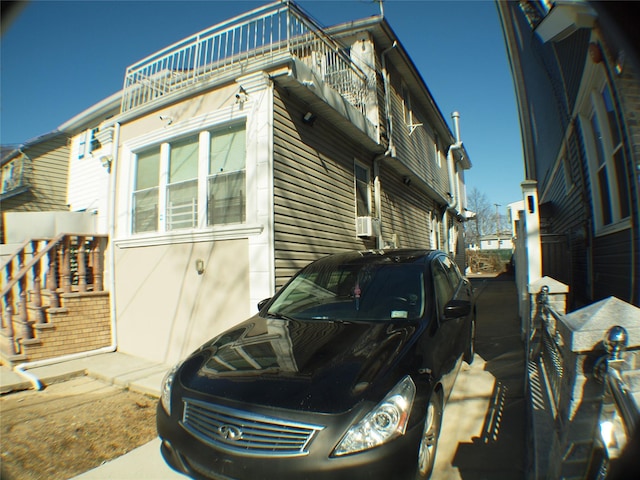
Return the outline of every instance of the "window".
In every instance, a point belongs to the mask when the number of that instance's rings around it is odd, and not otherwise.
[[[193,228],[197,226],[198,198],[198,169],[199,141],[197,135],[170,144],[169,163],[169,174],[167,189],[167,230],[173,230],[183,228]]]
[[[159,210],[160,148],[156,147],[142,152],[137,155],[133,197],[133,233],[140,233],[158,230]]]
[[[100,148],[101,146],[98,140],[95,135],[97,129],[90,129],[85,131],[84,131],[77,137],[76,152],[76,158],[81,159],[91,156],[92,152]]]
[[[438,313],[441,318],[444,317],[444,308],[449,301],[453,298],[454,290],[451,284],[448,276],[441,262],[434,260],[432,264],[432,270],[435,293],[436,301],[436,306]]]
[[[370,170],[357,162],[355,165],[355,181],[356,203],[356,214],[358,217],[363,216],[368,216],[371,214],[370,201]]]
[[[446,273],[454,292],[457,288],[462,280],[462,277],[455,263],[451,261],[451,259],[447,257],[440,257],[440,261],[444,267]]]
[[[404,120],[406,125],[411,126],[413,125],[413,117],[412,113],[410,93],[408,88],[404,83],[402,86],[402,96],[403,106]]]
[[[436,134],[434,134],[434,148],[435,162],[438,167],[442,166],[441,156],[442,156],[439,137],[436,132]]]
[[[233,125],[226,128],[192,134],[138,151],[135,156],[132,229],[133,233],[171,231],[242,223],[246,222],[246,137],[244,125]]]
[[[591,95],[591,109],[586,117],[581,118],[581,125],[585,141],[589,165],[589,174],[592,187],[593,204],[597,226],[602,228],[628,218],[630,214],[628,185],[625,170],[622,137],[618,124],[616,111],[609,86],[605,84],[601,89],[593,91]]]
[[[245,222],[246,216],[245,201],[246,197],[245,178],[245,150],[246,140],[244,127],[235,127],[226,132],[212,133],[210,144],[208,183],[208,225],[239,223]]]

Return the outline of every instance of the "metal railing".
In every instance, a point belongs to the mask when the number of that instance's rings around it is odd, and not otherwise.
[[[106,235],[90,235],[60,234],[53,239],[47,238],[32,239],[24,242],[16,253],[3,263],[0,273],[0,332],[2,355],[8,358],[22,353],[22,344],[35,338],[34,326],[47,323],[45,312],[49,309],[61,308],[60,295],[72,293],[100,292],[104,291],[104,258],[107,239]]]
[[[606,478],[609,461],[617,459],[640,423],[640,407],[636,401],[630,385],[625,380],[625,371],[635,369],[622,357],[628,345],[628,333],[622,326],[614,326],[605,333],[602,343],[606,352],[595,364],[592,377],[603,384],[603,394],[598,423],[600,428],[595,431],[594,445],[598,445],[604,452],[596,478]],[[549,288],[543,286],[536,299],[540,321],[539,332],[540,337],[538,359],[542,365],[547,381],[548,395],[554,405],[554,419],[557,415],[563,379],[563,361],[557,326],[564,316],[556,311],[549,300]],[[633,355],[638,352],[629,353]]]
[[[124,113],[186,89],[229,75],[236,76],[263,69],[269,65],[287,58],[296,57],[339,93],[350,103],[364,113],[367,78],[340,45],[329,36],[294,4],[287,0],[282,0],[251,11],[193,35],[151,55],[127,68],[125,77],[121,110]]]

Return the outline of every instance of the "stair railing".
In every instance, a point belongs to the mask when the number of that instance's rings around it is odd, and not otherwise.
[[[22,354],[22,341],[34,339],[34,325],[47,323],[46,310],[61,308],[60,296],[74,292],[83,293],[89,291],[104,291],[104,258],[107,240],[107,235],[60,234],[52,239],[35,238],[23,243],[20,248],[1,268],[1,289],[0,294],[2,346],[4,353],[9,356]]]

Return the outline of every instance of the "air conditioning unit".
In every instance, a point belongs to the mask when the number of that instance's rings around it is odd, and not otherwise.
[[[359,217],[356,217],[356,235],[359,237],[370,237],[375,236],[375,220],[370,216],[363,216]]]

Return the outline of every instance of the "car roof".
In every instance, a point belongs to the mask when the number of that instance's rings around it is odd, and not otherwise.
[[[317,260],[314,264],[369,264],[396,263],[426,263],[431,259],[439,255],[446,255],[442,251],[426,249],[386,249],[382,250],[372,250],[352,251],[330,255]]]

